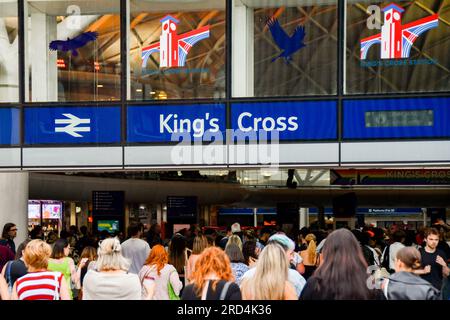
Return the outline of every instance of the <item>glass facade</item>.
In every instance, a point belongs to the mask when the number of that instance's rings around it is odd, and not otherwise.
[[[251,51],[253,55],[247,57],[248,68],[235,69],[234,79],[248,79],[248,87],[245,93],[240,86],[233,92],[233,96],[238,97],[295,96],[326,95],[332,95],[337,93],[337,32],[338,28],[337,11],[337,1],[252,1],[243,9],[248,12],[242,17],[236,11],[238,21],[234,21],[234,35],[239,42],[247,31],[247,51]],[[241,20],[253,25],[252,30],[243,30]],[[233,46],[233,50],[242,52],[243,48]],[[236,52],[236,57],[242,58],[242,54]]]
[[[450,57],[448,53],[450,49],[450,0],[425,0],[423,1],[347,1],[346,14],[346,66],[345,70],[346,82],[345,94],[377,94],[450,91]]]
[[[51,162],[56,167],[64,165],[67,157],[61,153],[52,154],[53,148],[76,148],[79,153],[71,165],[93,165],[118,167],[155,165],[171,167],[175,163],[170,148],[181,140],[174,140],[174,134],[185,134],[191,141],[206,145],[217,140],[218,166],[247,164],[246,160],[230,162],[229,147],[244,141],[265,141],[270,138],[257,136],[258,131],[277,133],[280,143],[280,161],[286,164],[337,165],[375,161],[371,153],[359,151],[363,141],[370,152],[372,142],[419,140],[443,143],[441,147],[429,146],[430,150],[443,150],[442,154],[430,156],[425,151],[414,158],[416,163],[450,163],[447,152],[450,134],[450,56],[450,0],[397,1],[331,0],[166,0],[95,0],[26,0],[20,9],[16,0],[2,0],[0,4],[0,130],[1,151],[23,167],[44,166]],[[400,149],[395,145],[379,163],[400,161]],[[194,159],[200,152],[192,152],[192,160],[181,164],[204,164]],[[234,137],[238,130],[253,138]],[[107,147],[106,156],[96,154]],[[221,139],[211,139],[211,132]],[[9,145],[18,150],[6,150]]]
[[[31,102],[101,101],[116,101],[120,99],[120,43],[122,38],[120,34],[120,0],[78,1],[36,1],[30,0],[26,2],[25,13],[27,25],[25,36],[26,66],[25,71],[27,82],[26,101]]]
[[[18,17],[17,0],[2,0],[0,3],[0,103],[5,102],[19,102],[19,76],[18,70],[19,62],[18,47],[19,42],[18,23]]]
[[[130,75],[129,96],[130,100],[157,100],[174,99],[221,98],[225,97],[225,61],[226,43],[225,35],[225,1],[196,1],[187,3],[183,1],[171,1],[170,5],[161,1],[145,1],[131,0],[130,5],[129,45]]]

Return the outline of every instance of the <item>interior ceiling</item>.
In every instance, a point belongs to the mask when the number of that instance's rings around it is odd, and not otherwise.
[[[197,196],[200,205],[218,205],[242,207],[274,207],[279,202],[297,202],[306,207],[321,206],[330,207],[334,197],[350,192],[356,192],[359,207],[450,207],[450,187],[376,187],[372,186],[368,188],[333,187],[313,187],[292,189],[280,188],[267,188],[245,187],[239,184],[204,182],[184,182],[162,181],[117,179],[35,173],[30,173],[29,188],[29,199],[45,199],[75,201],[92,201],[92,191],[121,190],[125,191],[126,203],[165,203],[167,196]]]

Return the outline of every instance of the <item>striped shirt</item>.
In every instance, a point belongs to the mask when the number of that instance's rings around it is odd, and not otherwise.
[[[20,278],[16,281],[16,288],[19,300],[52,300],[59,299],[59,295],[61,282],[63,277],[63,274],[59,272],[44,271],[42,272],[32,272],[25,275]]]

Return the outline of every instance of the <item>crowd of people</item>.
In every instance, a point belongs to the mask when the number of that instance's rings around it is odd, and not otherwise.
[[[167,241],[161,238],[161,227],[155,223],[145,234],[142,224],[132,223],[127,230],[127,239],[103,233],[96,237],[90,236],[85,226],[78,232],[74,226],[69,232],[61,232],[59,237],[42,238],[42,232],[34,232],[16,248],[14,240],[17,233],[17,226],[11,222],[4,226],[0,246],[0,296],[2,300],[73,300],[318,300],[450,300],[449,272],[450,252],[448,238],[450,226],[439,220],[434,226],[415,232],[394,225],[388,230],[367,226],[352,230],[346,228],[327,230],[304,228],[293,234],[286,234],[279,228],[242,230],[238,222],[229,226],[225,235],[214,229],[201,229],[194,226],[176,233]]]

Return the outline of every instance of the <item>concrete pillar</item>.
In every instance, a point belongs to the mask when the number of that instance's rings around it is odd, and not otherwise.
[[[5,224],[10,222],[16,224],[18,231],[17,236],[14,240],[17,248],[20,243],[28,237],[28,206],[29,184],[29,174],[21,172],[22,173],[0,173],[0,232],[2,231]]]
[[[423,216],[423,226],[426,227],[427,225],[427,210],[426,208],[422,208]]]
[[[299,229],[303,228],[308,226],[308,217],[309,209],[307,208],[300,208],[299,213]]]
[[[253,208],[254,225],[254,227],[257,227],[257,222],[258,224],[257,217],[257,208]]]
[[[123,230],[125,237],[128,237],[127,231],[130,223],[129,224],[130,218],[130,208],[129,204],[125,204],[124,222],[124,230]]]
[[[0,17],[0,70],[2,70],[0,73],[0,102],[18,102],[19,98],[18,61],[18,36],[16,36],[12,43],[10,43],[5,21],[6,21],[6,17]]]
[[[77,217],[76,208],[76,203],[74,202],[70,202],[70,226],[75,225],[76,225],[76,215]]]
[[[254,21],[253,8],[249,8],[243,4],[238,0],[233,1],[232,14],[233,30],[232,35],[233,39],[232,54],[233,67],[232,74],[232,95],[235,97],[254,97]]]
[[[32,75],[31,79],[32,83],[32,101],[58,101],[57,63],[57,52],[49,52],[48,46],[51,41],[56,40],[57,36],[57,26],[55,17],[49,16],[43,13],[33,13],[31,16],[31,36],[29,39],[30,43],[28,57],[31,63]]]

